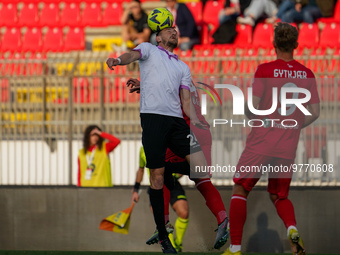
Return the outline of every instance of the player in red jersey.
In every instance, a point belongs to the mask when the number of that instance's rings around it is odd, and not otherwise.
[[[200,192],[206,200],[206,204],[217,219],[218,226],[216,239],[214,244],[214,248],[218,249],[224,245],[227,241],[229,236],[227,229],[228,219],[222,199],[217,189],[214,187],[209,178],[204,178],[196,179],[191,179],[195,182],[195,186]],[[200,145],[206,159],[208,167],[211,165],[211,151],[212,139],[208,123],[202,115],[201,112],[200,99],[196,87],[192,81],[192,86],[189,88],[191,100],[195,108],[196,114],[200,122],[206,126],[206,129],[199,128],[193,125],[190,125],[190,120],[183,111],[183,115],[185,120],[192,130],[194,134],[193,140],[197,140]],[[167,149],[166,154],[166,160],[164,178],[164,183],[171,191],[172,187],[171,179],[173,180],[172,174],[177,173],[190,176],[190,166],[185,158],[182,158],[173,153],[170,149]],[[139,92],[139,81],[136,79],[128,79],[127,84],[130,88],[130,93]],[[165,223],[169,220],[169,206],[170,194],[164,193]],[[154,233],[152,236],[147,242],[149,244],[155,243],[155,238],[159,237]]]
[[[249,119],[267,119],[265,126],[253,128],[248,136],[245,148],[239,160],[234,177],[234,185],[229,214],[230,218],[230,231],[231,245],[224,254],[229,255],[234,254],[240,255],[243,227],[246,220],[247,211],[246,204],[248,195],[259,179],[262,174],[249,170],[254,166],[260,167],[264,166],[278,167],[275,169],[281,169],[277,175],[269,171],[268,191],[279,216],[283,221],[287,229],[287,234],[292,247],[293,254],[305,254],[305,248],[297,230],[294,208],[288,197],[289,189],[292,175],[291,166],[294,162],[301,129],[309,125],[319,117],[320,109],[320,102],[317,90],[314,74],[307,68],[293,59],[293,52],[297,47],[298,32],[296,28],[286,23],[278,23],[274,31],[274,45],[278,59],[272,62],[259,65],[256,71],[252,87],[253,93],[252,97],[254,109],[266,110],[271,108],[273,99],[273,87],[277,88],[278,96],[283,88],[305,88],[312,94],[310,100],[302,106],[312,114],[307,116],[295,104],[287,104],[286,115],[282,115],[281,97],[274,112],[266,116],[253,116],[246,103],[245,113]],[[302,93],[295,92],[292,97],[301,99],[306,96]]]

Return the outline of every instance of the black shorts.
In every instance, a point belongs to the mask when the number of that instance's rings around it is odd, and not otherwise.
[[[182,200],[187,200],[185,193],[185,192],[182,186],[176,178],[175,181],[174,187],[170,192],[170,203],[172,207],[177,201]]]
[[[177,201],[182,200],[187,200],[185,193],[185,192],[182,186],[176,178],[175,181],[174,187],[170,192],[170,203],[172,207]],[[149,194],[150,192],[150,188],[149,186],[147,193]],[[151,201],[150,204],[151,206]]]
[[[160,168],[165,167],[165,156],[167,148],[173,151],[177,155],[184,158],[189,154],[201,151],[201,147],[197,141],[192,142],[190,138],[194,137],[194,136],[185,120],[183,118],[168,116],[157,114],[141,113],[141,125],[143,130],[142,137],[142,141],[146,157],[147,164],[146,166],[151,169]]]

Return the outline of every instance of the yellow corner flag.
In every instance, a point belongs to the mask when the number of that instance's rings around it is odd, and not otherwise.
[[[107,217],[101,221],[99,228],[103,230],[111,231],[124,234],[128,234],[130,221],[130,216],[132,212],[135,203],[133,202],[131,206],[129,208],[125,209]]]

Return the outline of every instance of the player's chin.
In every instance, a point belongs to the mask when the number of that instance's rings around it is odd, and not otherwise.
[[[170,41],[168,42],[172,48],[175,48],[173,49],[177,48],[178,44],[178,40],[174,39],[170,39],[172,40],[168,40]]]

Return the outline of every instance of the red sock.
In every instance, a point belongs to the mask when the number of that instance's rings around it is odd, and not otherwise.
[[[274,204],[276,208],[277,212],[279,216],[283,221],[287,229],[290,226],[296,226],[296,222],[293,204],[292,204],[290,200],[286,198],[287,199],[279,199],[275,200]]]
[[[164,205],[164,216],[165,222],[166,224],[168,220],[169,222],[169,210],[170,196],[170,192],[168,188],[164,185],[163,188]]]
[[[210,181],[210,179],[203,179],[196,182],[196,187],[200,192],[203,196],[205,198],[206,204],[211,211],[215,216],[217,219],[218,224],[222,223],[227,216],[225,208],[221,197],[220,194]]]
[[[247,198],[243,196],[239,195],[233,195],[231,199],[229,214],[230,234],[231,244],[234,245],[241,245],[243,230],[247,215]]]

